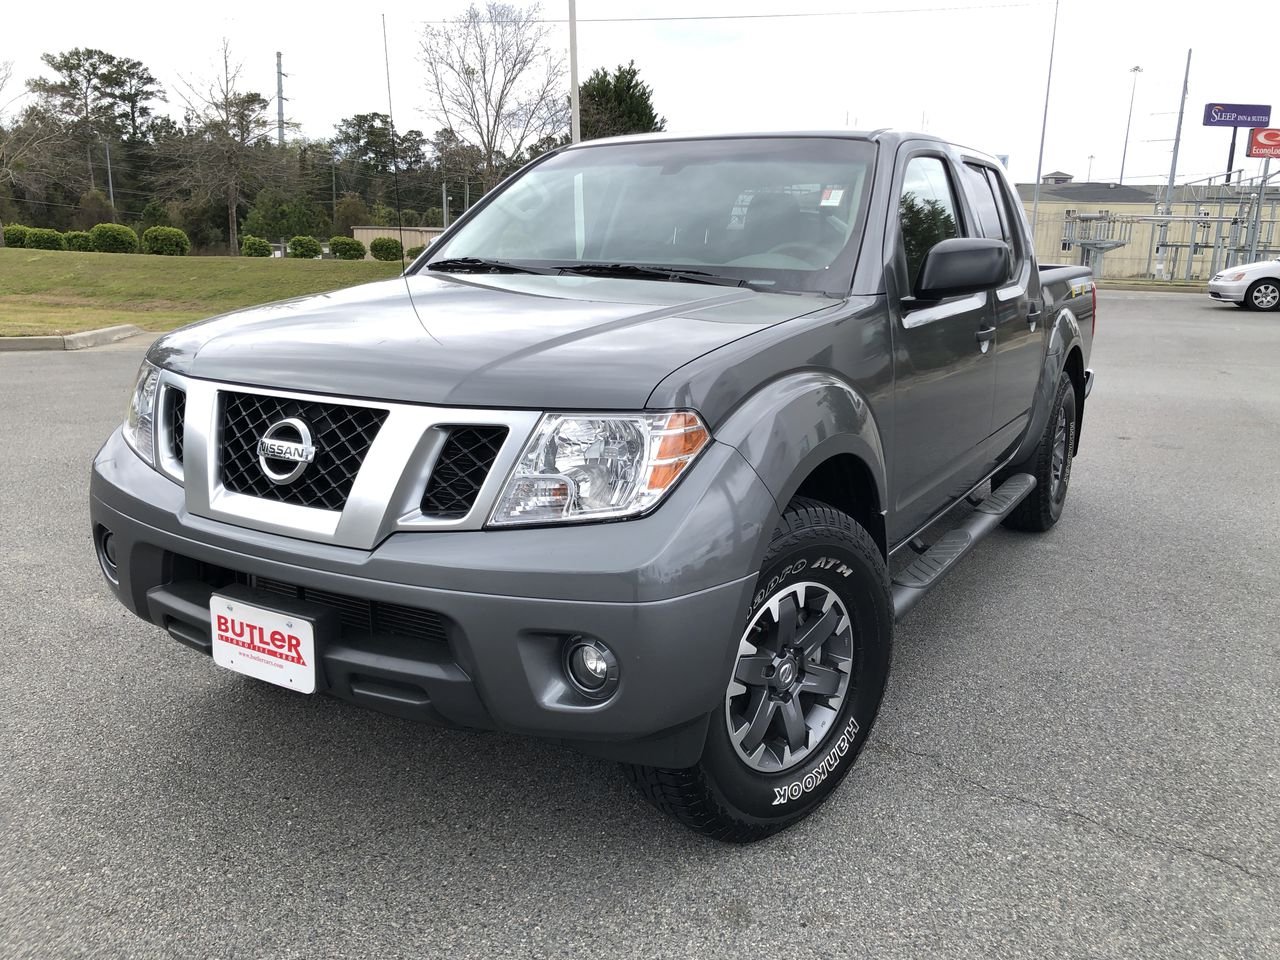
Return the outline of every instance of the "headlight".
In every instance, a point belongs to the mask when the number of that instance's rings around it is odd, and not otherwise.
[[[154,466],[155,414],[159,369],[144,360],[140,368],[130,399],[126,420],[122,429],[126,441],[148,465]]]
[[[1244,279],[1246,275],[1245,272],[1239,272],[1232,274],[1226,278],[1229,281],[1238,281]]]
[[[489,520],[494,525],[602,520],[641,515],[658,504],[711,439],[709,433],[696,413],[682,411],[673,413],[603,414],[546,414],[525,447]]]

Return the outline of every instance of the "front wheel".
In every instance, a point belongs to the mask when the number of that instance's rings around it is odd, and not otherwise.
[[[688,769],[626,766],[627,776],[650,802],[696,831],[721,840],[740,843],[761,840],[809,815],[826,798],[851,768],[878,711],[888,671],[893,621],[885,562],[871,536],[850,517],[820,502],[797,498],[783,514],[769,548],[727,682],[723,705],[714,712],[700,764]]]
[[[1257,281],[1249,287],[1244,301],[1250,308],[1263,311],[1272,311],[1280,309],[1280,281],[1268,278]]]

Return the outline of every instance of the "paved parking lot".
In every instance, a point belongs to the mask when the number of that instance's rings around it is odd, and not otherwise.
[[[100,584],[87,533],[87,470],[94,449],[122,416],[125,393],[145,343],[134,341],[87,353],[0,354],[0,679],[0,957],[877,957],[1280,957],[1280,321],[1180,294],[1103,293],[1094,362],[1098,372],[1064,523],[1041,538],[998,531],[901,626],[886,704],[861,761],[830,804],[803,825],[754,848],[730,848],[693,836],[641,803],[610,764],[514,737],[429,730],[329,700],[299,697],[225,672],[125,613]]]

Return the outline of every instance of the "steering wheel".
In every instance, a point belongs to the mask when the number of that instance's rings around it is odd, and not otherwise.
[[[765,256],[778,255],[800,260],[812,266],[818,266],[814,259],[821,256],[821,250],[815,245],[796,242],[787,242],[767,250]]]

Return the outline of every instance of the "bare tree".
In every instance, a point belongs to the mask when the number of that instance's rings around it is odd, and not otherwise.
[[[238,254],[238,205],[247,201],[271,164],[271,122],[268,115],[269,101],[257,93],[241,89],[242,65],[233,61],[229,40],[221,43],[221,64],[218,72],[213,78],[198,86],[184,80],[181,97],[185,105],[184,131],[175,141],[178,165],[167,178],[168,192],[205,202],[225,202],[231,254]]]
[[[41,196],[51,177],[51,154],[67,143],[68,131],[58,118],[40,109],[38,105],[29,105],[9,117],[9,111],[24,99],[22,92],[9,97],[6,91],[12,76],[12,62],[0,62],[0,184],[17,186],[34,196]]]
[[[508,3],[488,2],[482,12],[473,3],[464,14],[442,26],[426,26],[421,43],[421,58],[427,70],[427,84],[435,119],[458,139],[480,149],[485,187],[492,187],[506,171],[506,167],[533,143],[566,130],[568,120],[566,98],[561,86],[564,59],[548,47],[549,26],[539,20],[539,5],[522,8]]]

